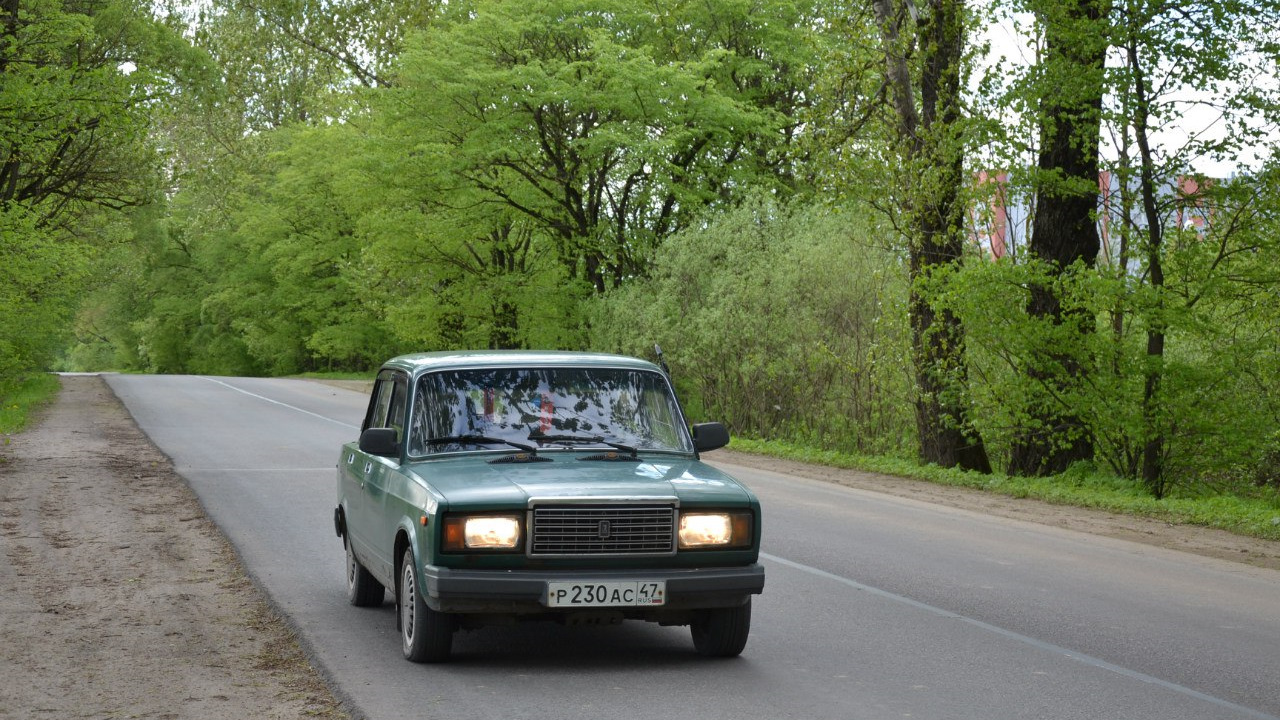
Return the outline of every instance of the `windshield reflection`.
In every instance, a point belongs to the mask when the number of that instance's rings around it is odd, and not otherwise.
[[[502,368],[435,372],[423,376],[415,389],[407,451],[413,456],[481,449],[498,449],[508,446],[476,442],[471,436],[534,445],[540,448],[601,448],[612,442],[640,450],[691,453],[693,448],[666,379],[654,372],[597,368]]]

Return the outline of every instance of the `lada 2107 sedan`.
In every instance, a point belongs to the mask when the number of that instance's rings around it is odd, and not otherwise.
[[[344,444],[339,461],[335,526],[346,547],[348,600],[355,606],[381,606],[386,588],[393,590],[404,657],[417,663],[448,660],[455,630],[529,619],[606,624],[629,619],[690,626],[695,650],[710,657],[740,655],[750,633],[751,597],[764,589],[764,571],[758,563],[762,517],[757,497],[730,476],[699,461],[699,453],[727,445],[730,437],[721,423],[687,425],[666,373],[653,363],[623,356],[581,353],[498,351],[407,355],[388,361],[377,375],[358,442]]]

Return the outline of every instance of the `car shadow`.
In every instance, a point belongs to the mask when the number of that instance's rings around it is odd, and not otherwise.
[[[597,626],[567,626],[552,622],[531,622],[461,631],[455,635],[451,663],[513,669],[523,667],[549,670],[602,671],[650,666],[669,668],[685,663],[704,663],[708,661],[695,653],[687,627],[665,627],[638,621],[628,621],[617,625]]]
[[[737,660],[707,658],[696,654],[688,626],[663,626],[633,619],[610,625],[564,625],[557,622],[534,620],[467,630],[461,629],[455,632],[450,660],[439,668],[458,666],[504,669],[514,671],[572,671],[580,673],[600,672],[651,667],[669,669],[690,666],[724,667],[723,663],[733,663]],[[395,625],[395,606],[389,597],[380,607],[367,609],[379,616],[376,624],[379,633],[385,633],[389,640],[399,640]],[[745,655],[750,655],[751,646],[749,642]]]

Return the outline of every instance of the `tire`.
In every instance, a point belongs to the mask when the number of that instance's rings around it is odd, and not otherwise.
[[[385,591],[383,585],[377,581],[359,561],[354,553],[348,538],[345,543],[346,551],[346,563],[347,597],[350,604],[357,607],[378,607],[383,603]]]
[[[411,548],[405,551],[398,576],[397,608],[403,655],[407,660],[418,663],[438,663],[447,661],[450,655],[455,621],[448,614],[435,611],[426,605],[419,588],[413,552]]]
[[[701,655],[709,657],[735,657],[741,654],[746,644],[750,630],[751,610],[751,602],[749,598],[742,606],[730,608],[720,608],[703,611],[691,625],[691,634],[696,651]]]

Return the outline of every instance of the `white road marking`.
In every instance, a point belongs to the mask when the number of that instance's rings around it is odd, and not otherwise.
[[[343,422],[315,413],[236,387],[228,383],[209,377],[202,377],[200,378],[221,385],[227,388],[244,394],[257,399],[283,407],[323,420],[345,427],[358,430],[359,427]]]
[[[1277,716],[1246,707],[1167,681],[1099,659],[943,609],[852,580],[826,571],[766,553],[760,553],[761,558],[828,580],[945,618],[959,620],[988,632],[1094,667],[1191,697],[1259,720],[1280,720]]]

